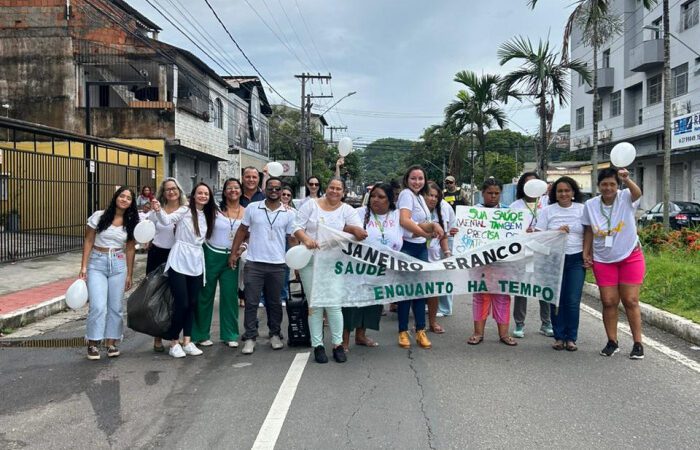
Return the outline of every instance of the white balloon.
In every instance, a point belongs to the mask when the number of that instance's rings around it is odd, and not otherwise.
[[[303,245],[298,245],[289,249],[286,254],[285,259],[288,266],[292,269],[301,269],[307,265],[310,261],[312,256],[312,252],[307,248]]]
[[[353,143],[352,139],[348,137],[344,137],[339,141],[338,146],[339,155],[344,157],[350,154],[353,150]]]
[[[635,160],[636,156],[636,149],[631,143],[627,142],[622,142],[615,145],[612,150],[610,156],[611,163],[616,167],[620,168],[624,168],[628,166]]]
[[[269,163],[268,164],[268,173],[269,175],[274,177],[278,177],[282,175],[284,171],[284,168],[281,163],[277,162],[271,162]]]
[[[137,242],[143,244],[147,243],[153,239],[156,231],[154,223],[149,220],[144,220],[139,222],[134,229],[134,237]]]
[[[547,184],[545,181],[537,179],[532,179],[525,183],[524,188],[524,192],[528,197],[533,198],[537,198],[543,195],[547,190]]]
[[[65,296],[65,300],[68,307],[75,310],[80,308],[84,306],[88,299],[88,292],[87,287],[85,281],[81,279],[76,279],[67,290]]]

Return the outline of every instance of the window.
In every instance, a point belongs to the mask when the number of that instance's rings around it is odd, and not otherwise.
[[[638,111],[638,125],[644,124],[643,123],[643,108],[639,108]]]
[[[581,129],[583,128],[585,123],[584,112],[584,107],[583,107],[576,109],[576,130]]]
[[[672,69],[671,77],[672,81],[671,90],[671,97],[674,98],[679,96],[684,95],[688,92],[688,62]]]
[[[110,89],[109,85],[98,85],[98,107],[109,107]]]
[[[615,91],[610,96],[610,117],[615,117],[621,115],[621,91]]]
[[[662,17],[660,17],[653,21],[652,21],[651,25],[656,29],[650,31],[652,32],[651,38],[654,39],[662,39],[663,24]]]
[[[223,129],[224,114],[223,113],[223,104],[221,100],[222,99],[217,98],[215,101],[215,110],[216,116],[215,121],[217,128],[222,129]]]
[[[610,66],[610,49],[606,49],[602,54],[602,68],[609,68]]]
[[[599,96],[594,109],[594,121],[598,122],[602,120],[602,98]]]
[[[682,5],[681,6],[681,29],[686,30],[696,25],[700,22],[700,0],[691,0]]]
[[[647,105],[652,105],[661,102],[662,98],[662,74],[657,75],[652,77],[647,80]]]

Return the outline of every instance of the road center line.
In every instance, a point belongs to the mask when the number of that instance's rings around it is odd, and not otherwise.
[[[643,336],[643,342],[644,346],[651,347],[660,352],[668,357],[698,373],[700,373],[700,363],[696,362],[680,353],[653,339],[644,335]],[[580,306],[583,311],[593,316],[602,321],[602,314],[598,311],[591,307],[582,303]],[[632,334],[628,325],[624,323],[618,323],[618,329],[631,336]]]
[[[309,358],[310,352],[304,352],[296,355],[282,383],[266,417],[261,427],[254,443],[251,449],[258,450],[273,450],[285,420],[304,370]]]

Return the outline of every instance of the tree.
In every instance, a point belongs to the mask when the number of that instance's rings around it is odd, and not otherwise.
[[[502,66],[512,60],[522,60],[521,66],[503,77],[500,86],[503,98],[512,97],[519,99],[523,96],[533,97],[537,100],[536,112],[540,120],[539,135],[539,145],[537,151],[537,170],[542,178],[546,180],[546,171],[548,159],[549,136],[553,119],[556,102],[561,106],[567,105],[570,92],[568,80],[569,70],[573,70],[590,82],[590,74],[583,62],[577,60],[557,62],[558,53],[551,49],[549,42],[539,41],[538,48],[534,48],[530,40],[519,36],[501,45],[498,51],[499,62]],[[514,91],[518,93],[515,96],[509,93]]]
[[[483,173],[486,174],[485,141],[486,131],[496,127],[503,129],[507,122],[505,113],[500,107],[501,96],[499,89],[501,78],[497,75],[487,74],[480,76],[471,71],[460,71],[455,76],[454,81],[464,85],[466,89],[458,90],[457,99],[450,103],[445,109],[445,126],[457,136],[457,142],[463,136],[468,134],[476,137],[479,145],[479,152],[481,156]],[[463,158],[459,157],[460,165]]]
[[[401,179],[408,165],[404,162],[415,146],[415,142],[410,140],[390,138],[382,138],[374,141],[366,146],[364,150],[359,154],[362,173],[361,181],[367,184],[372,184],[378,181],[389,181],[392,179]]]

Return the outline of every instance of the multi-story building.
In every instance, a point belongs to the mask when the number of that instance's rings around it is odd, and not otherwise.
[[[230,128],[236,128],[237,110],[244,110],[242,118],[248,129],[251,102],[258,101],[256,115],[261,116],[259,99],[264,97],[262,86],[252,87],[254,82],[235,88],[196,56],[189,52],[158,40],[159,27],[124,1],[120,0],[7,0],[2,2],[0,21],[0,103],[10,105],[11,117],[75,132],[116,140],[160,153],[157,177],[175,176],[187,191],[198,181],[207,182],[216,189],[223,178],[240,175],[240,160],[230,150]],[[257,135],[241,144],[243,149],[250,149],[262,160],[267,160],[267,120],[256,119]]]
[[[598,141],[601,160],[605,161],[616,143],[627,141],[635,145],[638,156],[630,170],[644,192],[641,208],[648,208],[662,200],[663,146],[663,96],[662,75],[664,58],[661,2],[651,10],[644,9],[640,0],[612,0],[611,13],[619,15],[622,22],[622,33],[601,46],[598,53],[598,87],[600,100],[596,108],[593,107],[593,89],[576,74],[572,75],[571,124],[571,150],[579,150],[592,147],[592,125],[594,110],[599,119]],[[672,121],[671,200],[700,201],[700,0],[681,0],[670,4]],[[581,43],[581,29],[575,29],[572,35],[571,57],[585,62],[592,69],[592,48]]]

